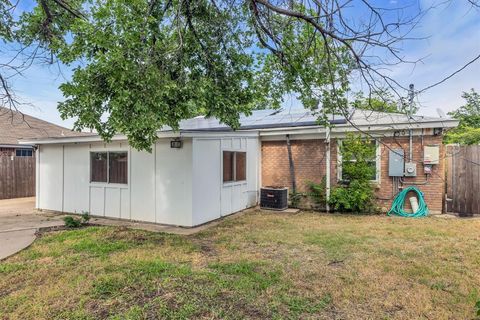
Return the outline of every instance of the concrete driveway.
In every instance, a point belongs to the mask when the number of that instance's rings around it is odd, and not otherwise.
[[[35,239],[35,233],[39,228],[44,227],[59,226],[64,224],[61,216],[52,214],[40,213],[35,212],[34,208],[35,204],[35,197],[23,198],[0,200],[0,260],[1,260],[29,246]]]

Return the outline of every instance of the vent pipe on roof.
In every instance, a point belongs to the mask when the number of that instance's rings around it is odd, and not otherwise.
[[[409,108],[408,115],[411,117],[413,115],[414,97],[414,84],[410,84],[409,87]]]

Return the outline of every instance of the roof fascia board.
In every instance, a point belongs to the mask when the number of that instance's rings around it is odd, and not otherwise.
[[[204,137],[214,138],[225,137],[258,137],[258,131],[252,131],[212,132],[175,132],[158,132],[156,136],[160,139],[165,138],[183,138]],[[53,138],[34,140],[19,140],[20,145],[56,144],[80,143],[97,142],[105,142],[99,135],[95,135],[93,136],[67,137],[59,138]],[[118,141],[128,141],[127,137],[124,135],[115,135],[111,140],[111,142]]]
[[[362,131],[370,132],[383,131],[391,131],[411,129],[447,128],[453,128],[458,126],[459,120],[447,120],[445,121],[424,122],[410,123],[398,123],[387,125],[383,124],[379,125],[375,124],[367,125],[358,125],[357,127]],[[300,134],[323,133],[326,131],[324,127],[316,126],[317,127],[291,128],[285,131],[285,128],[260,130],[260,136],[269,136],[291,134]],[[355,132],[359,131],[357,128],[349,125],[338,125],[331,128],[331,133],[342,132]]]
[[[292,139],[304,140],[313,139],[326,139],[326,132],[318,130],[316,131],[312,130],[308,131],[307,130],[303,130],[298,132],[266,133],[261,133],[260,137],[262,141],[274,141],[285,140],[287,134],[291,136]],[[365,130],[360,132],[354,128],[349,128],[349,130],[337,130],[331,132],[331,137],[337,139],[342,139],[346,137],[348,133],[353,132],[357,133],[362,136],[370,136],[374,138],[384,138],[393,137],[395,132],[399,131],[403,131],[397,137],[409,137],[409,131],[405,129],[394,130],[390,128],[387,130]],[[425,132],[421,131],[425,128],[413,128],[413,136],[418,136],[427,135]],[[429,136],[434,133],[429,133]]]

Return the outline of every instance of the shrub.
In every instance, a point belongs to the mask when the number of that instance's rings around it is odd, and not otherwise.
[[[343,212],[347,211],[352,212],[371,212],[375,211],[374,200],[374,188],[371,182],[372,176],[375,176],[375,167],[372,166],[372,161],[375,157],[375,145],[365,140],[360,136],[349,134],[340,147],[340,151],[342,155],[342,167],[343,175],[347,180],[333,189],[330,198],[329,202],[335,210]]]
[[[82,226],[82,221],[79,219],[71,216],[67,216],[63,218],[63,219],[67,228],[77,228],[81,226]]]
[[[84,211],[85,212],[82,212],[81,218],[71,217],[73,216],[67,216],[63,218],[66,227],[69,228],[78,228],[88,223],[90,219],[90,215],[89,213]]]
[[[309,188],[308,196],[310,199],[314,204],[316,208],[322,208],[325,206],[326,202],[326,179],[324,175],[321,182],[317,183],[310,181],[307,182],[308,190]]]
[[[303,193],[299,192],[292,192],[289,194],[290,206],[290,207],[294,208],[298,208],[300,205],[301,200],[306,196]]]
[[[478,301],[477,301],[475,306],[476,308],[476,314],[479,318],[480,316],[480,300]]]
[[[341,212],[371,212],[374,207],[373,198],[374,196],[372,187],[369,181],[365,182],[357,180],[352,180],[348,186],[341,186],[335,187],[332,191],[330,198],[330,204],[337,210]]]
[[[82,217],[82,221],[84,224],[88,223],[91,217],[90,216],[89,212],[85,211],[83,211],[81,217]]]

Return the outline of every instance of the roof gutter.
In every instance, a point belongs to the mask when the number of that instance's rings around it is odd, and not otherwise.
[[[33,145],[17,144],[0,144],[0,148],[17,148],[21,147],[22,148],[33,148]]]

